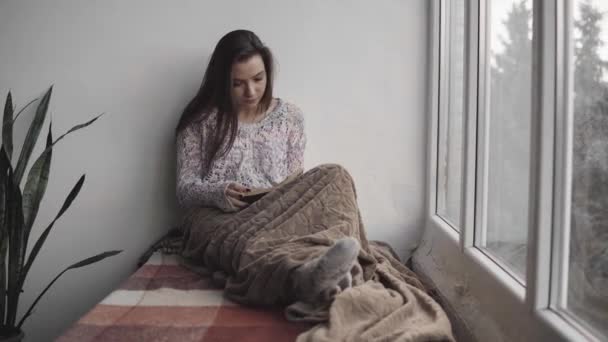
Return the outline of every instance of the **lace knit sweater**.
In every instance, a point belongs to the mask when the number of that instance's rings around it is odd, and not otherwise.
[[[232,149],[224,156],[216,160],[206,170],[206,149],[209,145],[206,139],[211,131],[215,129],[215,119],[217,112],[211,112],[207,120],[195,122],[180,132],[177,137],[177,198],[180,205],[185,208],[200,206],[216,207],[229,212],[238,210],[226,198],[226,188],[231,182],[252,188],[264,188],[276,185],[295,172],[303,167],[303,157],[306,141],[302,111],[292,104],[279,99],[277,105],[261,121],[253,123],[239,123],[238,132]]]

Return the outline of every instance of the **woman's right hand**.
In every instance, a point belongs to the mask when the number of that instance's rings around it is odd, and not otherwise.
[[[234,207],[238,209],[242,209],[246,207],[248,203],[241,201],[243,194],[251,190],[239,184],[235,183],[230,183],[226,190],[226,195],[228,200]]]

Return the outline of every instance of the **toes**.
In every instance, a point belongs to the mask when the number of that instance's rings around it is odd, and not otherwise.
[[[338,286],[342,290],[352,287],[352,277],[350,273],[348,273],[339,281]]]
[[[322,255],[319,257],[309,261],[297,269],[294,273],[293,279],[296,287],[296,296],[305,301],[313,299],[323,301],[333,300],[334,297],[343,290],[352,286],[353,272],[357,274],[361,272],[361,268],[356,261],[360,250],[360,245],[357,239],[349,237],[339,240]]]
[[[332,288],[330,288],[326,290],[321,293],[321,301],[324,302],[330,301],[334,299],[336,295],[338,295],[342,290],[339,286],[335,286]]]

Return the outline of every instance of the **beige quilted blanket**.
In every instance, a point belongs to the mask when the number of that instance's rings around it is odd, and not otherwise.
[[[228,276],[225,288],[225,296],[240,303],[258,306],[287,305],[286,314],[290,319],[317,322],[313,328],[299,335],[299,341],[453,341],[450,323],[444,311],[426,292],[413,273],[379,245],[368,242],[358,207],[353,180],[345,169],[337,165],[321,165],[284,184],[245,209],[237,213],[224,213],[216,209],[202,208],[192,210],[185,215],[182,225],[185,234],[183,256],[210,269],[225,272]],[[338,239],[347,236],[360,240],[361,248],[358,259],[362,271],[354,277],[353,287],[339,293],[331,302],[311,304],[297,301],[293,294],[290,274],[300,265],[320,255]]]

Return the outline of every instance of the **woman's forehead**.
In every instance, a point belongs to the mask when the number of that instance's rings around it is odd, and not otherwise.
[[[252,78],[257,76],[265,71],[265,67],[262,59],[259,55],[254,55],[246,60],[234,63],[232,67],[232,77],[236,79],[244,80]]]

